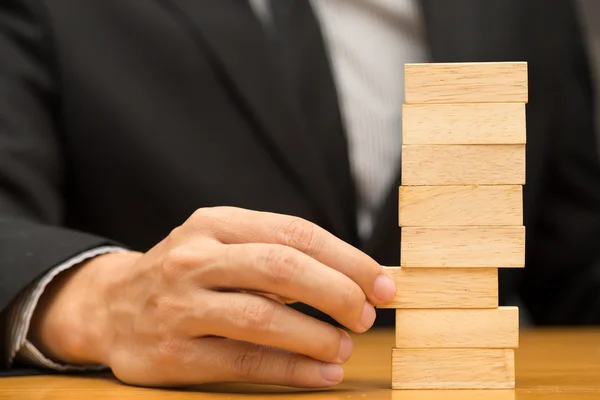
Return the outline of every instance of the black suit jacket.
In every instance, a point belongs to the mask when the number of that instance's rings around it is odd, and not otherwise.
[[[105,244],[118,244],[142,251],[154,245],[200,206],[229,205],[296,215],[311,220],[370,254],[384,265],[399,264],[399,229],[397,225],[397,180],[390,190],[371,239],[364,243],[358,241],[355,217],[355,196],[347,153],[347,145],[337,107],[331,74],[304,85],[303,105],[294,110],[278,84],[276,66],[262,27],[246,2],[238,0],[155,0],[137,1],[3,0],[0,4],[0,310],[5,311],[18,292],[59,263],[83,251]],[[527,61],[529,65],[527,180],[524,205],[527,234],[526,269],[502,272],[500,285],[503,302],[518,294],[537,324],[579,324],[600,322],[600,177],[593,123],[593,97],[585,50],[573,4],[567,0],[420,0],[433,62],[480,61]],[[379,324],[391,324],[393,313],[380,310]],[[327,63],[324,48],[319,56],[307,62]],[[7,360],[6,348],[0,352],[0,364]]]

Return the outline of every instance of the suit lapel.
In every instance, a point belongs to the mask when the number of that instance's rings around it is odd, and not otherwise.
[[[256,127],[255,131],[272,155],[280,164],[303,195],[311,205],[321,224],[339,233],[347,230],[331,191],[331,186],[328,182],[323,160],[319,158],[313,146],[319,146],[300,129],[288,106],[289,102],[281,89],[273,51],[265,30],[247,1],[235,0],[221,0],[217,2],[196,0],[157,0],[180,21],[197,41],[200,48],[214,61],[216,70],[223,72],[221,76],[224,84],[231,93],[241,110]]]

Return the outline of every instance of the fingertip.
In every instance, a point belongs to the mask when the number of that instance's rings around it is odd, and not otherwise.
[[[359,324],[362,329],[356,332],[361,333],[368,331],[371,328],[375,321],[376,317],[376,311],[373,305],[372,306],[367,300],[364,304],[362,314],[360,318]]]
[[[380,304],[384,304],[392,300],[396,294],[397,287],[395,281],[387,273],[383,273],[377,277],[374,282],[372,296],[374,297],[375,303]]]
[[[324,382],[329,386],[335,385],[340,383],[343,379],[344,375],[344,370],[342,366],[338,364],[323,363],[320,368],[321,376]]]
[[[338,351],[337,360],[335,360],[339,363],[343,363],[347,362],[350,358],[353,352],[353,342],[348,333],[344,330],[338,328],[340,333],[340,343]]]

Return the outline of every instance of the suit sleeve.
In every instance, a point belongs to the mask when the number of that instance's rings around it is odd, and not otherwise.
[[[64,209],[65,168],[59,137],[59,129],[56,118],[60,113],[60,92],[52,59],[51,41],[45,28],[41,3],[31,0],[1,0],[0,5],[0,370],[8,368],[8,346],[6,322],[9,306],[28,285],[44,276],[52,268],[85,251],[103,246],[120,245],[108,239],[85,233],[61,228]]]
[[[105,369],[105,366],[76,365],[65,365],[50,359],[37,348],[28,338],[29,329],[35,309],[44,291],[54,278],[63,272],[99,255],[126,251],[122,248],[106,246],[98,248],[79,254],[50,270],[42,279],[35,281],[23,290],[7,310],[7,328],[8,364],[10,366],[22,364],[43,369],[48,369],[67,372],[72,371],[85,371],[101,369]]]

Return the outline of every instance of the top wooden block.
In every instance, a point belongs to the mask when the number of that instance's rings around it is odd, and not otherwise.
[[[431,103],[505,103],[509,102],[528,103],[528,95],[527,62],[491,62],[489,63],[429,63],[405,64],[405,100],[406,104]]]

